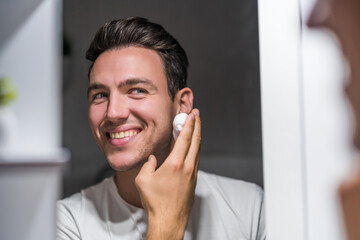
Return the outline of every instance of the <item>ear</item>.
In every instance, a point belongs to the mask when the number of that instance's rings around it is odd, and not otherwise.
[[[176,93],[175,98],[174,100],[177,106],[176,107],[176,114],[181,113],[185,113],[189,114],[193,108],[193,93],[191,89],[187,87],[180,90]]]

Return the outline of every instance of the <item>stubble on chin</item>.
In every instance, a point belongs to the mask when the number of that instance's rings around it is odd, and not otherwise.
[[[154,155],[157,160],[157,168],[162,164],[169,155],[172,150],[174,143],[172,133],[169,133],[165,138],[164,136],[162,141],[158,141],[150,146],[143,146],[142,148],[138,148],[132,155],[131,157],[126,157],[119,153],[117,157],[116,149],[114,152],[106,154],[107,151],[102,150],[105,154],[105,156],[109,164],[115,171],[119,172],[123,172],[130,171],[136,169],[140,170],[144,163],[147,162],[150,155]]]
[[[108,156],[106,156],[107,160],[109,164],[115,171],[120,172],[124,172],[129,171],[135,169],[141,169],[142,165],[146,162],[150,154],[148,154],[149,150],[147,149],[141,149],[136,153],[129,159],[125,159],[120,156],[116,156],[116,154]]]

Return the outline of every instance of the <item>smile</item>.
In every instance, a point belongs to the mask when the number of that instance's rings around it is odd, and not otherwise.
[[[125,131],[117,132],[109,133],[109,137],[112,139],[121,139],[127,137],[129,137],[137,135],[138,131],[134,130],[127,130],[129,131]]]

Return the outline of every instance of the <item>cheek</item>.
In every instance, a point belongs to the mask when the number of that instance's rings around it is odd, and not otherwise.
[[[133,108],[133,112],[141,118],[142,118],[148,123],[152,122],[156,125],[160,124],[164,127],[168,127],[169,123],[171,124],[172,122],[172,118],[174,110],[173,103],[170,101],[163,101],[159,98],[150,99],[144,100],[141,103],[135,104]]]
[[[89,122],[90,126],[93,131],[99,126],[102,121],[104,113],[105,113],[105,108],[101,106],[90,106],[89,109],[88,114]]]

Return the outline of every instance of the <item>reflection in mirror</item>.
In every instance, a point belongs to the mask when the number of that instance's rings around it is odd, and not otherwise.
[[[87,1],[85,5],[76,1],[64,0],[64,35],[64,69],[63,104],[64,146],[71,150],[72,158],[64,182],[64,195],[67,197],[114,174],[108,164],[104,155],[96,145],[88,124],[88,109],[91,125],[95,126],[93,117],[94,109],[101,105],[88,104],[86,93],[89,83],[87,74],[90,63],[85,60],[85,54],[96,31],[107,21],[132,16],[141,16],[160,24],[175,37],[186,51],[190,64],[188,71],[188,85],[192,90],[194,97],[194,107],[200,109],[202,135],[200,169],[211,173],[255,183],[263,187],[259,75],[257,1],[229,1],[222,3],[215,1],[186,2],[180,1],[165,2],[131,1],[109,1],[105,4],[96,0]],[[258,199],[249,200],[246,204],[256,203],[251,214],[262,215],[261,189],[238,181],[218,178],[216,185],[212,179],[208,185],[226,191],[219,196],[231,196],[237,199],[245,199],[244,196],[258,196]],[[121,49],[113,56],[102,54],[95,62],[89,84],[107,80],[102,75],[101,60],[105,65],[107,57],[119,60],[128,51]],[[205,231],[196,217],[190,217],[191,232],[199,234],[197,239],[212,239],[217,233],[220,239],[224,235],[220,227]],[[208,210],[201,208],[207,200],[195,195],[193,215],[213,221]],[[263,221],[250,223],[250,215],[240,214],[249,220],[244,221],[259,228],[250,230],[261,237]],[[230,223],[232,223],[231,207],[213,205],[211,211],[218,209],[229,215]],[[121,176],[117,174],[117,188],[124,201],[131,203],[133,199],[127,199],[126,194],[122,195],[121,184],[118,180]],[[95,92],[96,87],[90,87],[92,96],[100,97],[104,96],[104,92]],[[147,127],[136,132],[138,138],[145,136]],[[200,174],[198,180],[199,185],[210,176]],[[136,114],[131,112],[133,119],[139,119],[146,110]],[[165,110],[161,109],[156,120],[167,115]],[[233,236],[239,237],[237,227]],[[126,68],[118,74],[123,74],[130,69]],[[147,196],[140,186],[142,197]],[[108,152],[103,148],[106,156],[110,159]],[[256,193],[249,194],[249,188]],[[112,95],[106,91],[105,96]],[[239,187],[242,183],[247,187]],[[255,217],[255,222],[261,217]],[[142,198],[142,203],[147,202]],[[120,219],[110,219],[116,221]]]
[[[178,40],[185,50],[189,58],[188,83],[194,93],[194,106],[200,109],[202,122],[202,151],[200,168],[207,171],[252,182],[262,186],[262,167],[260,103],[258,52],[257,3],[253,1],[231,1],[225,4],[212,1],[193,3],[176,2],[157,4],[142,1],[135,3],[131,1],[123,2],[111,1],[106,4],[95,1],[87,1],[86,5],[65,0],[63,25],[66,50],[64,57],[64,90],[63,107],[64,145],[71,150],[72,159],[65,177],[64,195],[67,196],[98,180],[97,176],[104,174],[101,169],[107,165],[106,160],[93,139],[88,123],[88,106],[86,92],[88,85],[87,73],[89,64],[85,59],[85,53],[97,29],[108,20],[131,16],[142,16],[161,24]]]

